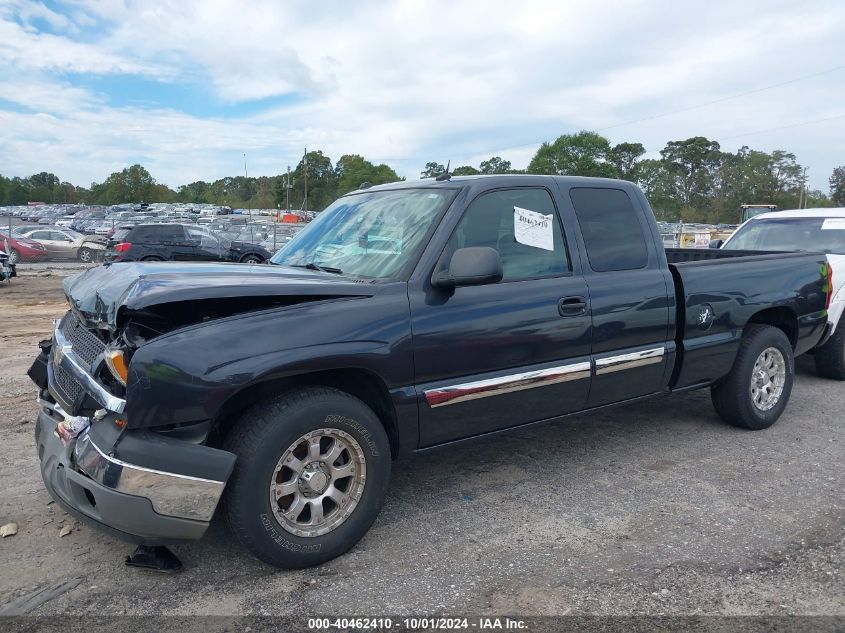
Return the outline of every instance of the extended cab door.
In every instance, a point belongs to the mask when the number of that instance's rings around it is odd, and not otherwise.
[[[430,286],[431,269],[426,269],[422,278],[409,284],[415,367],[419,409],[420,447],[431,445],[556,416],[584,408],[590,387],[591,324],[587,287],[581,274],[577,251],[567,238],[551,193],[541,186],[483,191],[469,203],[444,248],[434,269],[447,268],[453,251],[463,247],[488,246],[500,252],[505,276],[500,283],[443,290]],[[546,222],[533,233],[515,229],[520,221],[543,216]]]
[[[592,309],[592,358],[596,369],[587,406],[592,407],[658,392],[665,387],[667,362],[675,348],[670,339],[670,321],[674,308],[674,289],[662,249],[656,250],[659,239],[653,218],[648,217],[634,190],[619,182],[617,187],[562,187],[574,210],[580,232],[579,246],[584,252],[584,272]]]

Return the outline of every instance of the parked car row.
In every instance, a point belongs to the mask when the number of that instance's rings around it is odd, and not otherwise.
[[[9,237],[19,240],[25,240],[12,256],[18,261],[41,261],[45,259],[77,259],[84,262],[95,261],[105,255],[106,243],[119,232],[125,233],[134,227],[160,224],[205,227],[216,236],[218,243],[230,242],[254,245],[231,256],[237,259],[251,253],[263,261],[289,241],[314,215],[301,212],[286,214],[284,223],[276,222],[276,210],[245,210],[205,204],[187,204],[141,204],[104,206],[62,205],[42,205],[30,207],[7,207],[0,209],[0,215],[15,217],[27,223],[13,228]],[[224,260],[232,259],[222,246],[220,252]]]

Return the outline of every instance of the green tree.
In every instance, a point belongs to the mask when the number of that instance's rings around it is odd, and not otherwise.
[[[30,198],[28,182],[20,177],[14,177],[8,182],[7,199],[7,204],[15,206],[20,205],[24,205],[31,201],[35,201]]]
[[[500,156],[495,156],[480,163],[479,170],[481,174],[506,174],[511,172],[511,161],[503,160]]]
[[[561,135],[552,143],[543,143],[529,164],[527,173],[544,174],[611,177],[618,177],[618,172],[611,160],[611,149],[608,139],[594,132],[582,131],[576,134]]]
[[[386,164],[375,165],[358,154],[342,155],[335,165],[336,192],[338,196],[342,195],[358,188],[362,183],[368,183],[372,185],[383,184],[400,180],[395,171]]]
[[[663,221],[678,221],[680,217],[680,206],[678,202],[673,196],[673,185],[672,176],[665,161],[657,159],[645,159],[637,163],[636,176],[636,181],[647,197],[654,211],[656,218]]]
[[[7,197],[10,183],[9,179],[4,177],[0,173],[0,206],[8,204]]]
[[[41,201],[50,204],[62,202],[63,192],[60,179],[54,174],[45,172],[32,175],[27,179],[30,199],[33,201]]]
[[[331,159],[318,150],[307,153],[292,172],[291,177],[291,204],[293,208],[300,208],[310,210],[322,210],[336,198],[336,181]],[[307,200],[306,197],[306,174],[307,176]]]
[[[845,166],[837,166],[833,171],[829,180],[830,190],[830,196],[833,203],[838,206],[845,206]]]
[[[611,149],[610,156],[610,160],[615,167],[620,178],[627,180],[636,181],[636,170],[638,161],[645,152],[644,146],[640,143],[623,142],[616,145]]]
[[[91,190],[89,197],[91,202],[101,204],[116,204],[130,202],[156,202],[162,197],[170,199],[174,198],[176,194],[167,188],[161,189],[148,171],[142,165],[136,164],[119,172],[114,172],[102,183],[92,183]]]
[[[210,183],[203,181],[196,181],[186,185],[182,185],[178,187],[177,194],[177,199],[179,202],[194,203],[211,203],[209,196],[211,187]]]
[[[421,173],[420,178],[432,178],[444,173],[446,172],[445,166],[436,162],[427,162],[424,169]]]
[[[468,165],[464,165],[455,168],[451,173],[456,176],[462,176],[477,175],[483,173],[474,167]]]
[[[681,141],[670,141],[660,153],[671,173],[673,184],[673,195],[684,208],[706,208],[713,193],[716,171],[722,159],[719,143],[702,137],[694,137]]]

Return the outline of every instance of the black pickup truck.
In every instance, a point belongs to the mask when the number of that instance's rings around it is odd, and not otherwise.
[[[823,254],[664,250],[650,207],[640,190],[628,182],[601,179],[518,175],[442,179],[366,187],[338,199],[270,260],[273,265],[111,263],[66,280],[65,290],[70,306],[29,372],[40,389],[37,445],[44,481],[51,494],[67,511],[124,539],[154,546],[202,537],[220,501],[232,531],[256,556],[274,565],[293,568],[318,564],[349,550],[368,530],[383,505],[393,458],[460,440],[672,392],[709,387],[717,413],[729,423],[749,429],[769,428],[784,412],[793,385],[794,357],[816,346],[824,336],[831,275]]]

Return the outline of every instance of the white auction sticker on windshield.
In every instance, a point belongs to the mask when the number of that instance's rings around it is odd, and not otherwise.
[[[825,219],[821,227],[822,230],[845,230],[845,218],[829,218]]]
[[[553,234],[553,215],[548,215],[514,206],[514,235],[517,242],[525,245],[550,251],[554,251]]]

